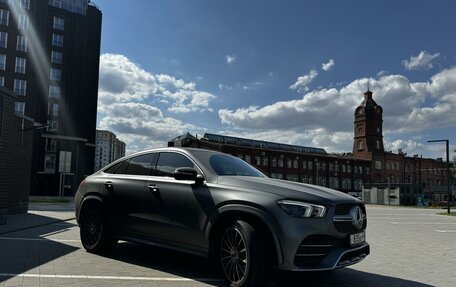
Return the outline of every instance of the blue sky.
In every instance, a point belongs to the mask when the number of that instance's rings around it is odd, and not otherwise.
[[[454,151],[456,140],[456,40],[454,36],[456,1],[200,1],[96,0],[103,13],[102,50],[100,77],[98,127],[111,130],[127,143],[129,151],[164,145],[166,141],[183,132],[202,133],[211,132],[325,148],[330,152],[347,152],[352,150],[354,108],[360,103],[369,80],[375,99],[384,109],[384,143],[388,150],[404,149],[407,153],[435,157],[444,156],[443,145],[428,145],[426,139],[449,138]]]

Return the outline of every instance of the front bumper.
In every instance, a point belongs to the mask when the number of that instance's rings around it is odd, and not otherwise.
[[[350,246],[349,235],[365,231],[366,223],[360,230],[352,228],[346,223],[341,224],[333,222],[335,210],[334,208],[330,208],[326,217],[319,219],[305,219],[291,218],[288,216],[280,216],[279,221],[283,229],[279,233],[279,238],[283,259],[278,265],[278,269],[290,271],[317,271],[330,270],[347,266],[360,262],[370,254],[370,247],[367,242],[363,242],[357,245]]]

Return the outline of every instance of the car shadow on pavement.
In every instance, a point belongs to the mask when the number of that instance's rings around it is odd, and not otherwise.
[[[51,236],[57,237],[57,234],[64,232],[75,225],[67,222],[63,222],[55,223],[55,219],[39,215],[28,215],[27,219],[39,225],[29,226],[18,226],[19,228],[13,229],[6,231],[6,227],[0,236],[0,283],[12,277],[28,272],[37,274],[49,271],[52,275],[53,270],[52,261],[67,255],[79,249],[79,248],[65,243],[53,240],[46,237]]]
[[[135,265],[156,270],[181,277],[190,278],[212,286],[227,286],[222,280],[218,281],[206,280],[221,278],[214,265],[210,260],[197,256],[157,247],[124,242],[120,242],[106,257],[116,260]],[[386,286],[393,287],[397,286],[422,287],[433,287],[431,285],[404,279],[375,274],[356,270],[349,268],[344,268],[328,272],[310,272],[300,273],[275,271],[271,279],[270,284],[266,287],[293,287],[310,286],[329,287],[344,286],[357,287],[382,287]]]

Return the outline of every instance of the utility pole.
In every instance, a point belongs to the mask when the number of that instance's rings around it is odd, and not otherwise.
[[[447,168],[446,166],[447,172],[447,213],[450,214],[451,195],[450,182],[450,175],[449,164],[450,166],[449,159],[449,140],[447,139],[443,140],[428,140],[427,142],[431,143],[436,142],[445,142],[446,144],[446,158]]]

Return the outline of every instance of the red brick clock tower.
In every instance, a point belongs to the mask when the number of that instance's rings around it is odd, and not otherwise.
[[[364,93],[364,100],[355,110],[353,154],[355,158],[366,159],[372,159],[374,153],[384,153],[382,127],[383,120],[382,117],[383,111],[382,107],[375,102],[372,97],[373,93],[369,90]]]

